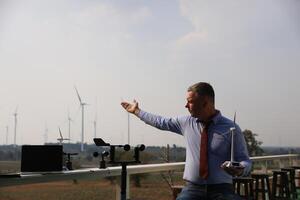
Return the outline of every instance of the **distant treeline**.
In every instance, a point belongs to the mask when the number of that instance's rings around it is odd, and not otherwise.
[[[163,146],[165,147],[157,146],[148,146],[145,151],[141,155],[141,160],[145,163],[150,163],[173,162],[180,162],[185,160],[185,147],[179,147],[174,144],[173,145]],[[86,162],[97,163],[100,158],[94,158],[93,155],[94,152],[102,152],[105,148],[95,146],[94,144],[85,144],[85,151],[81,153],[80,150],[80,143],[67,143],[63,144],[63,148],[64,152],[69,153],[80,153],[76,158],[81,162],[88,161]],[[20,160],[21,154],[21,146],[5,145],[0,145],[0,160],[3,161],[16,160]],[[266,147],[262,146],[263,151],[264,151],[263,155],[273,155],[286,154],[291,153],[300,154],[300,147]],[[121,159],[122,157],[130,159],[129,154],[131,153],[124,153],[121,148],[118,152],[117,157]],[[50,143],[47,145],[52,145],[55,143]]]
[[[261,148],[264,150],[264,154],[267,155],[274,155],[287,154],[291,153],[292,154],[300,154],[300,147],[270,147],[266,146]]]
[[[168,145],[167,147],[151,146],[146,147],[145,151],[140,154],[141,160],[144,163],[150,163],[173,162],[180,162],[185,160],[185,148],[174,145],[170,146]],[[80,143],[67,143],[63,145],[63,151],[66,153],[78,153],[78,155],[73,157],[75,161],[76,159],[78,163],[84,164],[88,164],[98,163],[99,158],[94,158],[93,155],[94,152],[101,152],[108,149],[108,147],[99,147],[93,144],[85,144],[84,148],[85,150],[84,152],[80,152],[80,147],[81,147]],[[21,156],[21,146],[5,145],[0,145],[0,161],[20,160]],[[129,156],[133,155],[133,146],[130,152],[124,152],[121,147],[116,149],[116,159],[125,159],[129,160],[132,158]],[[57,145],[57,143],[49,143],[46,145]]]

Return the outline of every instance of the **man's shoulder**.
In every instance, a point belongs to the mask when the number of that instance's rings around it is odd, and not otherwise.
[[[178,119],[181,121],[196,121],[197,119],[189,115],[180,115],[182,116],[177,116],[177,120]]]
[[[222,115],[220,115],[217,122],[217,125],[230,128],[233,127],[234,127],[239,130],[240,130],[240,128],[238,124],[237,124],[232,120]]]

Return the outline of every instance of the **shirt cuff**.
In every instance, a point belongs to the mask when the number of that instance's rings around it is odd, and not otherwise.
[[[138,118],[142,119],[145,113],[145,111],[144,111],[140,109],[140,110],[137,116]]]
[[[245,167],[241,176],[248,176],[250,174],[251,168],[251,160],[250,162],[248,161],[242,161],[239,163]]]

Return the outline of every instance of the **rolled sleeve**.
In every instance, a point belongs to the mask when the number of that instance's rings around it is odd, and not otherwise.
[[[240,128],[237,126],[235,133],[235,138],[234,142],[235,148],[235,157],[236,161],[240,162],[245,168],[244,169],[242,176],[246,176],[251,172],[252,162],[249,157],[248,151],[245,139],[243,134]]]

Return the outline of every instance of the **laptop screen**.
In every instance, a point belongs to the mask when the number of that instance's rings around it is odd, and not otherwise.
[[[63,159],[63,150],[62,145],[23,145],[22,147],[21,162],[21,172],[45,172],[58,171],[62,171]]]

